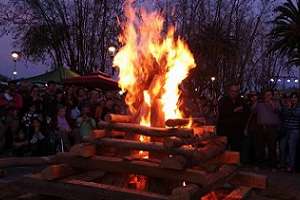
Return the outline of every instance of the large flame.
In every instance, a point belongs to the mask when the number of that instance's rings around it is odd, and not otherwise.
[[[122,33],[119,38],[119,42],[123,45],[114,58],[113,65],[119,68],[119,85],[126,94],[126,102],[131,112],[133,113],[137,112],[142,102],[148,101],[147,105],[151,108],[150,100],[156,98],[161,102],[163,114],[165,119],[174,118],[180,118],[184,117],[178,107],[178,101],[180,94],[179,85],[187,76],[190,69],[196,66],[192,54],[185,43],[179,38],[175,37],[175,28],[171,26],[165,34],[164,29],[164,18],[157,12],[150,12],[143,9],[135,9],[133,6],[133,0],[127,2],[125,10],[126,20],[122,27]],[[150,126],[150,121],[151,109],[148,109],[148,113],[142,113],[140,124]]]

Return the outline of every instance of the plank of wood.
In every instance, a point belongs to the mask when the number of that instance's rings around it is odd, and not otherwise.
[[[53,162],[54,156],[51,156],[47,157],[20,157],[2,158],[0,160],[0,168],[4,168],[22,166],[30,166],[41,165],[52,164]]]
[[[165,121],[165,125],[171,127],[181,126],[185,126],[189,124],[189,123],[196,124],[196,123],[199,124],[204,125],[206,123],[205,118],[183,118],[181,119],[169,119]]]
[[[217,156],[211,160],[210,160],[206,163],[211,164],[239,164],[240,162],[240,154],[239,152],[229,151],[225,151],[225,152]]]
[[[93,140],[105,137],[107,134],[108,133],[104,130],[96,129],[97,130],[93,130],[90,135],[87,136],[82,139],[84,140],[89,139]]]
[[[71,147],[70,152],[72,154],[86,158],[92,157],[92,156],[96,155],[96,146],[92,144],[88,143],[80,143],[82,144],[78,144]]]
[[[251,187],[247,187],[241,186],[239,187],[234,190],[228,195],[223,199],[226,200],[242,200],[246,198],[247,198],[247,195],[248,197],[251,191]]]
[[[245,186],[260,189],[266,189],[267,187],[267,183],[268,181],[267,176],[254,173],[250,172],[245,172],[239,171],[231,180],[230,178],[230,183],[234,185]]]
[[[127,115],[113,114],[107,114],[105,117],[105,121],[108,122],[116,122],[127,123],[131,123],[132,121],[132,117],[131,115]]]
[[[38,175],[33,176],[28,176],[21,179],[16,182],[14,186],[21,190],[34,193],[58,197],[69,200],[81,200],[86,199],[101,200],[105,199],[124,200],[130,200],[134,199],[145,200],[166,200],[169,198],[167,196],[146,192],[133,190],[129,189],[123,188],[102,184],[77,180],[68,180],[63,182],[45,181],[41,179]]]
[[[112,157],[97,156],[87,159],[78,157],[68,161],[69,165],[76,169],[89,170],[101,170],[109,172],[122,173],[129,173],[143,175],[156,178],[161,178],[173,180],[188,181],[186,182],[192,183],[199,184],[203,186],[210,184],[211,182],[235,172],[237,166],[222,166],[217,173],[207,173],[203,171],[191,169],[182,170],[162,169],[158,163],[154,163],[142,161],[132,161],[124,160],[120,158]]]
[[[126,132],[130,134],[140,134],[148,136],[161,137],[167,137],[174,136],[186,138],[187,137],[192,137],[193,135],[193,129],[187,128],[163,128],[151,127],[143,126],[138,124],[124,123],[111,123],[100,121],[98,124],[100,128],[103,128],[109,130],[113,130],[122,131]]]
[[[200,198],[198,194],[199,190],[200,190],[199,186],[198,186],[194,184],[188,184],[188,185],[175,188],[172,190],[172,194],[169,199],[172,200],[198,200]]]
[[[123,139],[105,138],[93,141],[90,141],[91,143],[102,146],[110,146],[123,149],[132,149],[163,153],[170,154],[178,155],[182,155],[190,159],[191,163],[196,164],[207,161],[224,152],[226,148],[227,142],[226,137],[216,137],[216,138],[209,140],[205,146],[201,148],[197,148],[189,146],[184,146],[177,148],[166,148],[162,143],[158,142],[149,142],[145,143],[138,141],[127,140]]]
[[[162,159],[160,163],[160,167],[168,169],[182,170],[185,169],[187,163],[187,159],[186,161],[185,157],[176,155],[174,156],[170,156]]]
[[[103,177],[105,174],[105,172],[104,171],[96,170],[91,170],[93,171],[88,171],[83,173],[70,176],[69,176],[62,180],[64,181],[67,180],[78,180],[90,182],[98,179]]]
[[[59,164],[57,165],[51,165],[46,168],[45,169],[41,171],[41,178],[42,178],[49,181],[50,180],[54,180],[65,177],[72,175],[76,173],[77,172],[68,165],[64,164]]]

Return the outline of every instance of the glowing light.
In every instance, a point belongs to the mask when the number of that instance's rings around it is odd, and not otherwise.
[[[183,181],[182,184],[183,187],[186,187],[187,186],[185,181]]]
[[[20,56],[18,52],[13,52],[12,51],[11,56],[14,60],[17,60]]]
[[[17,71],[13,71],[13,75],[17,75],[18,74]]]
[[[292,81],[289,79],[286,81],[289,83]]]
[[[300,81],[297,79],[295,79],[294,82],[297,83]]]
[[[272,82],[276,81],[272,78],[269,80]]]
[[[116,51],[116,47],[112,46],[111,45],[108,49],[108,51],[112,54],[110,55],[114,55]]]
[[[214,81],[217,79],[215,77],[211,77],[211,81],[215,82]]]
[[[281,79],[276,80],[279,82],[281,82]]]

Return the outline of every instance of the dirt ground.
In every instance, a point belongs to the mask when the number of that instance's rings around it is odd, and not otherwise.
[[[250,195],[247,199],[250,200],[300,200],[300,174],[293,174],[277,171],[278,172],[273,172],[266,170],[255,170],[251,168],[247,168],[246,171],[251,171],[255,172],[259,174],[263,174],[267,175],[269,180],[268,184],[268,188],[265,190],[253,190]],[[17,168],[8,170],[4,176],[0,177],[0,200],[13,200],[17,199],[30,200],[55,200],[58,198],[40,196],[27,194],[23,194],[16,190],[12,188],[10,184],[14,181],[26,174],[40,170],[40,168],[35,168],[35,169],[23,167],[24,168]]]
[[[260,174],[264,174],[268,176],[268,186],[266,190],[256,191],[257,190],[252,191],[250,197],[247,199],[252,200],[300,200],[300,175],[299,173],[295,174],[277,171],[278,172],[273,172],[266,170],[256,171],[252,170],[250,170]]]

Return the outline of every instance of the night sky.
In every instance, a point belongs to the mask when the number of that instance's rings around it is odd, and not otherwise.
[[[13,68],[14,64],[10,56],[11,52],[19,49],[14,49],[12,44],[13,42],[12,37],[4,35],[6,36],[0,37],[0,74],[4,75],[10,78],[12,77]],[[41,64],[34,64],[29,62],[25,62],[22,58],[17,63],[17,70],[18,74],[17,78],[28,77],[43,73],[47,71],[47,67],[45,65]]]

